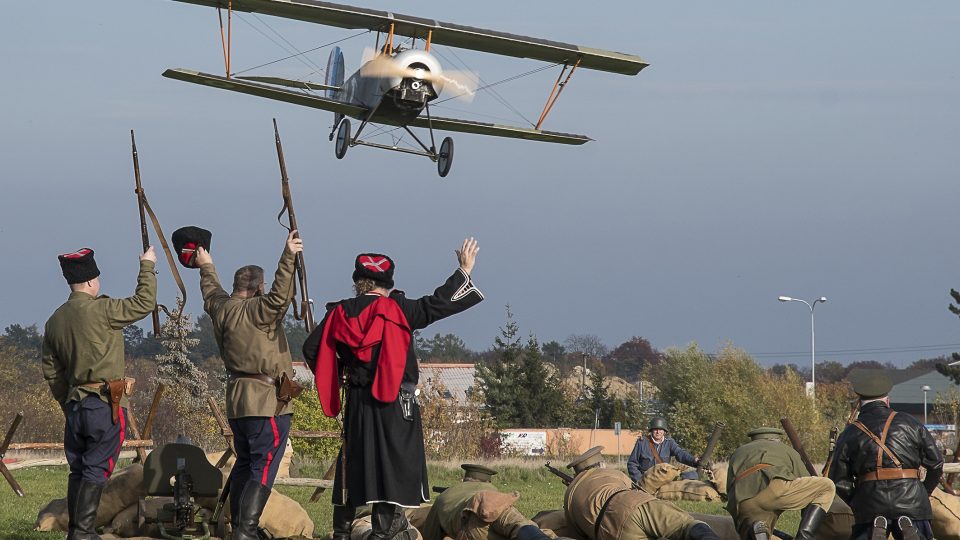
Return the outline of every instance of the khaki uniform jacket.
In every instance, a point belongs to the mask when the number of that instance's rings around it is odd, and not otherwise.
[[[285,248],[278,265],[270,291],[263,295],[246,298],[233,297],[222,288],[213,263],[200,265],[201,289],[206,313],[210,315],[221,356],[228,374],[261,374],[278,379],[285,372],[289,378],[293,376],[292,360],[283,327],[283,320],[293,294],[294,254]],[[227,418],[256,417],[273,417],[276,411],[276,387],[256,379],[229,377],[226,392]],[[280,411],[280,415],[292,414],[292,402]]]
[[[466,481],[448,488],[438,495],[427,516],[423,526],[420,530],[423,540],[441,540],[445,537],[455,538],[460,529],[460,522],[463,510],[472,497],[478,492],[487,490],[496,491],[496,487],[489,482]]]
[[[804,476],[809,476],[798,453],[778,439],[768,439],[760,438],[745,444],[736,449],[730,457],[727,476],[727,508],[731,515],[736,515],[739,503],[755,496],[766,487],[772,479],[778,478],[789,481]],[[751,467],[761,463],[771,465],[763,469],[752,473],[736,481],[737,476]]]
[[[79,385],[117,380],[124,377],[124,344],[122,328],[144,318],[155,309],[157,285],[153,261],[140,261],[137,285],[133,296],[121,299],[113,299],[106,296],[93,297],[84,292],[72,292],[65,303],[58,308],[45,324],[42,348],[42,373],[50,388],[54,398],[63,406],[72,401],[78,401],[91,394],[96,395],[109,404],[109,396],[102,395],[97,388],[88,388]],[[121,406],[128,407],[127,397],[123,396]]]
[[[630,478],[624,473],[614,469],[595,467],[579,473],[568,487],[564,497],[564,512],[568,524],[573,524],[586,537],[592,540],[597,540],[595,532],[597,520],[606,504],[607,509],[603,514],[599,528],[601,538],[620,538],[619,532],[630,513],[646,503],[657,499],[651,495],[641,490],[633,490]],[[608,506],[608,500],[615,496]],[[621,509],[621,503],[628,505]]]

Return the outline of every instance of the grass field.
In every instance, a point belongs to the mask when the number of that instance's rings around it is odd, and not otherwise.
[[[40,533],[32,530],[39,509],[52,499],[65,497],[67,472],[65,467],[39,467],[12,471],[26,493],[25,498],[18,498],[7,485],[0,486],[0,539],[44,540],[63,539],[64,533]],[[564,485],[538,463],[516,461],[490,465],[501,471],[495,478],[495,484],[503,491],[519,491],[522,495],[516,506],[528,518],[541,510],[562,508]],[[330,530],[332,509],[328,490],[317,504],[308,502],[314,489],[280,486],[278,490],[300,502],[316,524],[316,536],[321,536]],[[448,486],[460,481],[463,472],[454,463],[437,463],[429,466],[429,477],[432,486]],[[689,511],[709,514],[726,515],[720,502],[683,502],[679,505]],[[790,532],[795,531],[798,520],[796,513],[784,514],[777,527]],[[319,465],[307,465],[300,468],[300,476],[319,478],[325,469]]]

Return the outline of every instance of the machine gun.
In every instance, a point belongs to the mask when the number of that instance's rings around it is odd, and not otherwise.
[[[289,231],[298,230],[289,183],[282,146],[278,130],[276,119],[273,119],[275,134],[275,140],[281,174],[282,196],[284,205],[277,217],[278,221]],[[297,282],[300,292],[300,308],[297,310],[296,300],[293,300],[294,306],[293,312],[295,319],[303,321],[307,332],[312,332],[315,326],[312,304],[307,288],[307,276],[304,257],[302,252],[295,255],[295,270],[297,278]],[[280,219],[286,212],[289,222],[285,225]]]
[[[201,511],[201,506],[195,502],[194,497],[217,497],[222,481],[222,472],[208,462],[202,449],[191,444],[171,443],[155,449],[146,459],[144,465],[144,482],[147,494],[153,496],[173,496],[173,502],[164,504],[154,516],[147,515],[145,499],[141,498],[138,505],[138,524],[141,528],[147,524],[156,523],[163,538],[171,540],[197,540],[210,539],[211,527]],[[172,486],[169,481],[171,477],[175,479]]]
[[[546,462],[545,467],[552,473],[560,478],[565,485],[569,485],[574,479],[573,477],[566,473],[552,466],[550,462]]]

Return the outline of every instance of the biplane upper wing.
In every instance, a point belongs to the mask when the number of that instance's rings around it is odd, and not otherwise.
[[[367,108],[331,99],[277,87],[273,87],[248,80],[213,75],[179,68],[166,70],[162,75],[165,77],[257,96],[314,108],[340,113],[354,117],[367,113]]]
[[[233,10],[264,14],[350,29],[388,30],[393,23],[395,34],[423,39],[431,32],[432,43],[508,56],[569,64],[573,64],[579,59],[579,67],[634,76],[648,64],[641,57],[628,54],[585,47],[577,45],[489,30],[378,10],[350,6],[315,0],[230,0]],[[224,8],[228,8],[228,0],[176,0],[187,3]]]
[[[368,108],[284,88],[274,87],[244,79],[230,78],[183,69],[169,69],[162,73],[165,77],[257,96],[308,107],[340,113],[353,117],[361,117],[368,112]],[[428,128],[431,121],[433,129],[512,138],[516,138],[555,143],[577,145],[584,144],[592,139],[585,136],[465,120],[434,117],[430,120],[420,116],[407,125]]]
[[[587,136],[512,126],[440,117],[433,117],[429,120],[423,116],[419,116],[408,125],[416,127],[428,128],[432,125],[433,129],[493,136],[524,139],[545,142],[574,145],[581,145],[592,140]]]

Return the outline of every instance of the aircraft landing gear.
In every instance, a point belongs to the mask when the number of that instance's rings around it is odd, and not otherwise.
[[[351,134],[350,133],[351,125],[349,119],[343,118],[337,131],[335,146],[335,156],[339,159],[343,159],[350,145]]]
[[[450,137],[445,137],[441,144],[439,153],[437,155],[437,160],[438,172],[440,177],[446,177],[451,168],[454,154],[454,148],[453,139]]]

